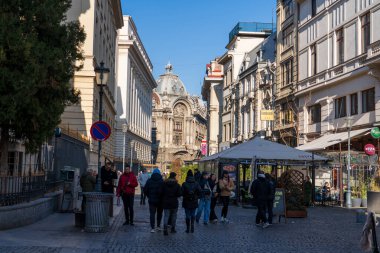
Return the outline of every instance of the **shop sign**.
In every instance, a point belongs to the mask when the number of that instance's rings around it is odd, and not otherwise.
[[[375,146],[372,144],[366,144],[364,148],[364,150],[366,154],[371,156],[375,154],[376,152]]]
[[[202,140],[201,147],[201,154],[205,156],[206,154],[207,156],[207,144],[206,140]]]
[[[260,117],[262,121],[273,121],[274,119],[274,111],[272,110],[261,110],[261,117]]]
[[[380,138],[380,129],[378,127],[374,127],[373,129],[372,127],[371,133],[372,137],[376,139]]]

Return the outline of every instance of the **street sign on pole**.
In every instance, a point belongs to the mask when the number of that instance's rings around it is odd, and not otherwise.
[[[102,121],[98,121],[94,123],[93,123],[91,127],[90,131],[92,138],[98,141],[104,141],[108,139],[111,134],[111,128],[107,122]]]

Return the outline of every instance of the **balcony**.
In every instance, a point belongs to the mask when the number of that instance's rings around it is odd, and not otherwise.
[[[229,42],[231,42],[234,37],[235,36],[239,34],[239,32],[251,32],[264,33],[271,34],[274,29],[275,25],[276,24],[270,23],[269,23],[249,22],[239,22],[231,31],[229,34]]]
[[[373,61],[375,60],[378,63],[380,63],[380,40],[377,41],[371,44],[368,48],[368,54],[367,60],[372,62]]]

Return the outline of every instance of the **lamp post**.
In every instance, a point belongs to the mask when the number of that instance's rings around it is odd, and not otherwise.
[[[105,86],[108,80],[108,76],[110,71],[109,69],[104,67],[104,62],[102,61],[99,67],[98,65],[95,69],[96,79],[96,84],[100,87],[99,94],[99,121],[102,121],[102,110],[103,105],[102,101],[103,97],[103,86]],[[100,192],[101,190],[101,184],[100,180],[101,172],[101,151],[102,147],[101,142],[100,140],[98,143],[98,174],[96,187],[96,191]]]
[[[347,117],[346,119],[348,131],[348,145],[347,164],[347,187],[346,204],[347,208],[351,208],[352,207],[351,198],[351,185],[350,181],[351,173],[351,166],[350,161],[351,163],[350,152],[350,134],[352,121],[352,117]]]
[[[128,129],[128,125],[127,123],[123,123],[122,125],[123,139],[123,161],[122,159],[123,163],[123,171],[124,173],[125,165],[125,152],[126,138],[126,134]]]

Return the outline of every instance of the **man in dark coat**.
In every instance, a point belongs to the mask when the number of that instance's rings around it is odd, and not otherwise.
[[[115,168],[111,168],[112,166],[111,162],[107,161],[105,165],[106,166],[101,167],[101,176],[100,174],[101,180],[102,192],[109,193],[114,193],[114,187],[113,180],[118,178],[117,175]]]
[[[265,175],[261,170],[258,174],[258,178],[254,181],[252,186],[251,189],[251,193],[253,197],[256,201],[258,210],[256,217],[256,224],[257,226],[261,226],[261,222],[263,222],[262,228],[266,228],[270,225],[267,221],[266,214],[266,207],[267,201],[270,195],[270,185],[268,181],[266,180]]]
[[[160,171],[157,167],[153,172],[151,177],[150,177],[146,183],[144,188],[144,192],[148,198],[150,217],[151,232],[153,233],[161,230],[160,227],[163,212],[161,194],[162,191],[163,179],[161,175]],[[155,217],[157,221],[157,226],[155,230]],[[156,214],[157,212],[157,216],[156,218]]]
[[[186,227],[187,225],[186,233],[189,233],[190,229],[192,234],[194,231],[195,212],[198,206],[198,200],[200,195],[201,189],[199,185],[195,180],[193,174],[193,173],[190,169],[187,174],[187,176],[186,180],[182,185],[182,189],[181,187],[183,197],[183,201],[182,206],[184,207],[186,215]]]
[[[178,207],[178,199],[181,195],[181,188],[176,179],[176,174],[175,172],[171,172],[169,177],[164,183],[162,189],[162,206],[164,210],[164,235],[168,235],[168,225],[171,225],[171,233],[176,233],[175,226],[176,228],[176,223]]]
[[[268,218],[268,222],[271,226],[272,223],[273,217],[273,205],[275,197],[276,186],[276,182],[274,178],[268,173],[266,173],[265,176],[270,186],[270,193],[268,196],[266,208],[267,208]]]

